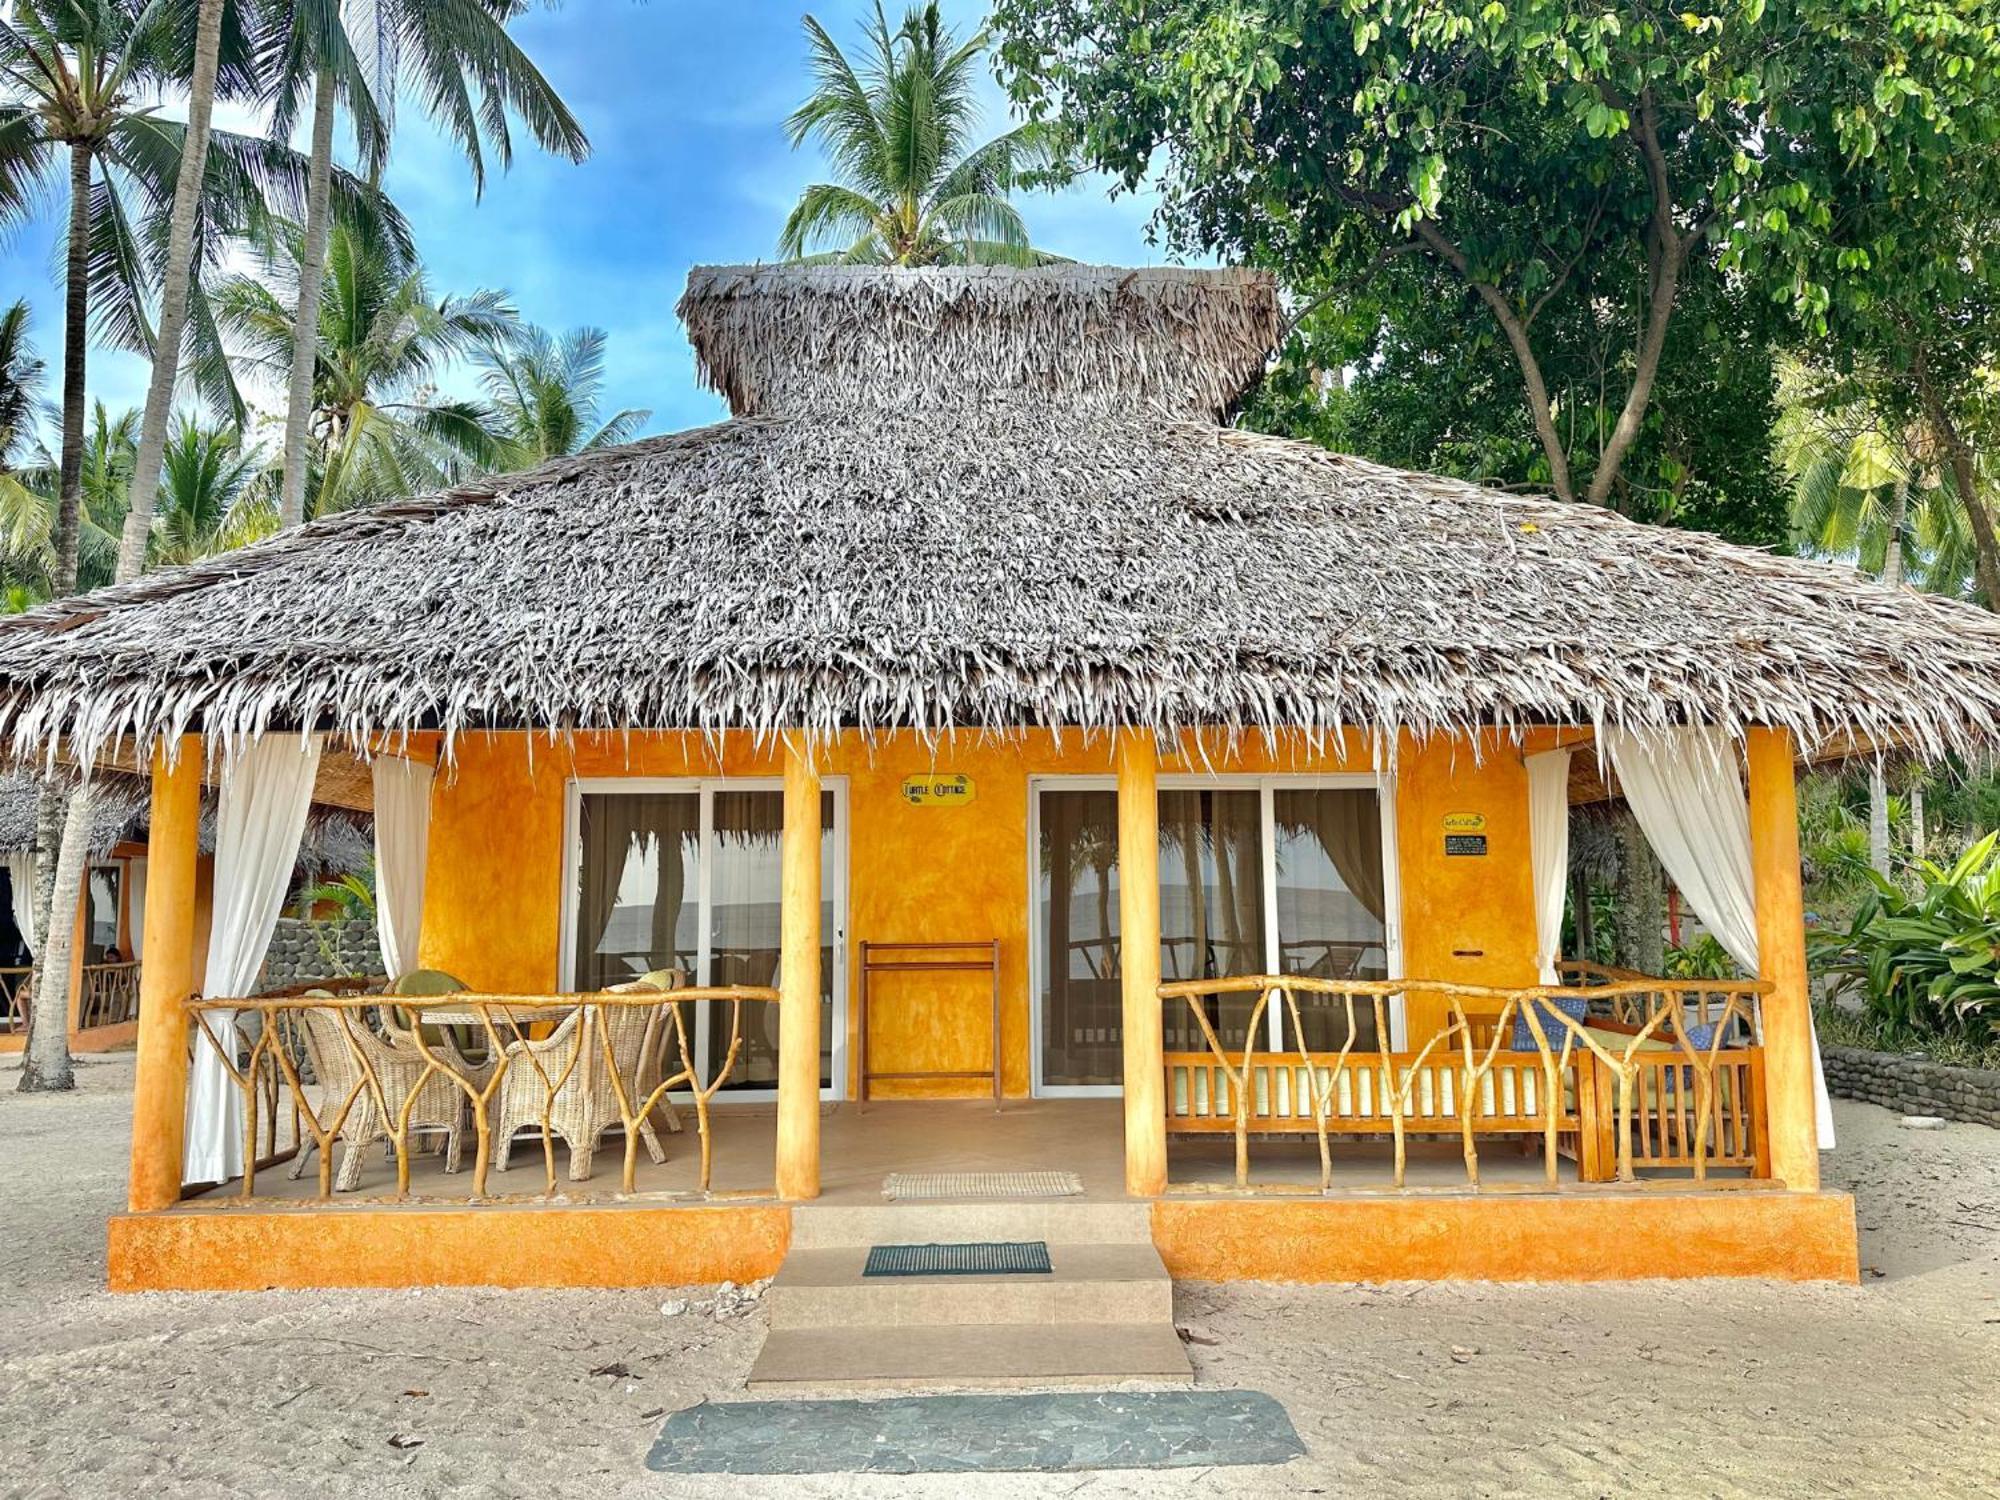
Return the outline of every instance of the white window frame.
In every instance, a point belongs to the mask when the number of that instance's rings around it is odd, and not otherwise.
[[[1259,792],[1267,972],[1278,972],[1279,950],[1274,799],[1277,790],[1362,789],[1377,791],[1382,826],[1386,967],[1391,979],[1404,977],[1401,921],[1402,899],[1396,825],[1396,783],[1392,774],[1371,772],[1293,774],[1177,774],[1158,777],[1159,791],[1251,789]],[[1031,1089],[1034,1097],[1121,1097],[1122,1085],[1067,1085],[1046,1083],[1043,1077],[1043,1041],[1046,941],[1039,897],[1040,799],[1044,790],[1116,792],[1115,777],[1052,774],[1029,777],[1028,882]],[[1389,1001],[1390,1050],[1403,1051],[1406,1038],[1405,1001],[1398,995]],[[1269,1045],[1275,1051],[1281,1046],[1283,1018],[1275,1006],[1268,1015]]]
[[[584,793],[698,795],[700,855],[697,873],[697,984],[707,983],[711,961],[711,881],[714,838],[713,800],[716,792],[783,791],[783,779],[771,777],[573,777],[566,780],[563,834],[563,895],[559,953],[559,988],[567,988],[573,980],[580,883],[580,810]],[[820,785],[833,799],[832,851],[822,875],[833,907],[832,950],[831,1082],[820,1090],[822,1100],[838,1101],[846,1098],[848,997],[847,946],[849,859],[848,785],[846,776],[826,776]],[[709,1055],[709,1033],[717,1008],[705,1004],[697,1007],[696,1061],[704,1077]],[[717,1096],[718,1101],[768,1102],[776,1098],[775,1088],[731,1089]]]

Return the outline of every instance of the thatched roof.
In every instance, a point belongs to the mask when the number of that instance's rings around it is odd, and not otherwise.
[[[345,810],[315,806],[309,816],[294,875],[310,878],[363,871],[373,858],[372,821],[366,816]],[[144,843],[149,829],[150,785],[144,778],[102,770],[93,776],[91,859],[105,859],[123,842]],[[0,775],[0,857],[34,849],[42,781],[27,774]],[[212,792],[204,792],[198,847],[202,853],[214,853],[216,828],[216,798]],[[63,791],[72,790],[73,781],[65,778]]]
[[[705,372],[745,413],[730,421],[316,523],[245,550],[0,623],[0,735],[25,752],[66,731],[80,750],[204,727],[225,737],[308,722],[355,736],[422,727],[938,728],[944,726],[1370,726],[1426,732],[1541,723],[1789,725],[1811,749],[1859,737],[1937,751],[1986,744],[2000,715],[2000,620],[1980,611],[1693,533],[1640,526],[1606,511],[1385,468],[1301,443],[1220,428],[1209,415],[1251,379],[1278,326],[1270,284],[1247,274],[1062,269],[1048,271],[698,270],[682,306]]]

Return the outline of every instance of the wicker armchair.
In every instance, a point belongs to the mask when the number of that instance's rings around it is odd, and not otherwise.
[[[508,1170],[514,1138],[522,1129],[541,1129],[546,1111],[548,1129],[566,1143],[570,1154],[569,1181],[588,1181],[597,1144],[605,1132],[623,1125],[618,1095],[606,1068],[603,1039],[608,1035],[611,1054],[629,1101],[636,1105],[659,1080],[658,1059],[662,1017],[659,1006],[581,1006],[569,1014],[546,1039],[510,1042],[506,1050],[507,1068],[494,1105],[495,1170]],[[641,1137],[655,1165],[667,1159],[650,1119],[640,1123]],[[633,985],[630,990],[657,990],[656,985]],[[573,1049],[581,1048],[566,1077]],[[548,1089],[560,1079],[552,1100]]]
[[[421,1056],[415,1031],[421,1030],[422,1040],[444,1065],[465,1078],[474,1090],[482,1092],[496,1065],[490,1056],[475,1060],[465,1052],[459,1028],[435,1026],[419,1022],[413,1029],[398,1010],[385,1009],[381,1012],[384,1031],[398,1044]],[[388,990],[389,995],[417,998],[445,997],[466,991],[468,986],[456,977],[439,970],[416,969],[395,980]]]
[[[446,1172],[458,1172],[463,1136],[468,1120],[465,1097],[453,1080],[435,1071],[426,1079],[427,1060],[412,1048],[374,1035],[357,1014],[351,1019],[331,1007],[307,1007],[297,1012],[305,1047],[321,1089],[321,1110],[333,1110],[353,1092],[356,1096],[339,1133],[344,1145],[334,1183],[335,1191],[353,1191],[358,1185],[366,1147],[375,1140],[391,1141],[391,1129],[408,1104],[408,1132],[413,1142],[418,1136],[442,1134]],[[289,1174],[295,1180],[303,1175],[313,1142],[302,1142]],[[375,1088],[366,1082],[372,1069]]]

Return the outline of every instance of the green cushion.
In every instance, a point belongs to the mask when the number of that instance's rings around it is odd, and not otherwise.
[[[470,988],[464,982],[446,972],[429,969],[415,969],[398,979],[391,987],[390,993],[401,996],[438,996],[464,992]]]
[[[673,968],[664,968],[648,972],[637,979],[634,983],[654,990],[667,991],[677,988],[684,982],[683,972]]]

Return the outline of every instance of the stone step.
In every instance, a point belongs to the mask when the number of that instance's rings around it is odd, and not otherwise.
[[[1172,1282],[1152,1244],[1081,1244],[1049,1244],[1052,1274],[1003,1274],[867,1277],[862,1274],[868,1250],[858,1246],[790,1250],[765,1298],[772,1329],[842,1328],[892,1330],[919,1326],[1155,1322],[1172,1327]],[[942,1241],[898,1240],[892,1243],[933,1243]]]
[[[1052,1244],[1151,1244],[1151,1206],[1144,1201],[1053,1200],[891,1203],[854,1205],[801,1204],[792,1209],[791,1245],[795,1250],[891,1244],[1043,1241]]]
[[[1015,1386],[1193,1383],[1192,1367],[1171,1322],[1135,1324],[1099,1323],[901,1327],[860,1338],[852,1328],[772,1329],[747,1379],[751,1390],[822,1388],[1005,1388]]]

